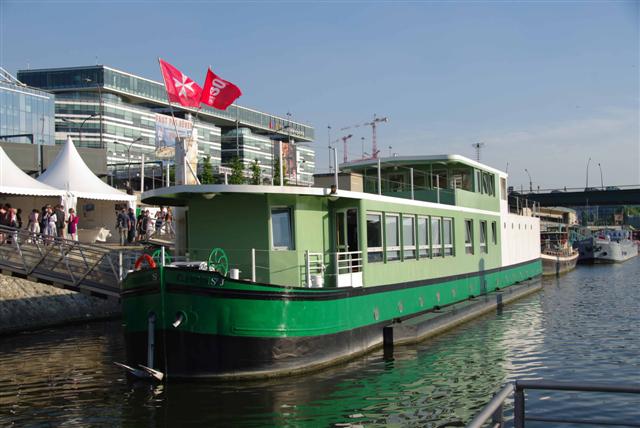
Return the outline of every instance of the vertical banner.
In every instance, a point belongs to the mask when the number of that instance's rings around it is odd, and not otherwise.
[[[188,120],[177,118],[161,114],[156,114],[156,133],[155,137],[156,143],[156,156],[159,158],[173,158],[175,155],[176,142],[178,138],[186,138],[190,137],[193,129],[193,123]]]

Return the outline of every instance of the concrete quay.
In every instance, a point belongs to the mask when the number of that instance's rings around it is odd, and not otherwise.
[[[68,290],[66,290],[16,277],[0,275],[0,335],[44,328],[65,324],[117,317],[121,314],[120,302],[116,299],[103,299]]]

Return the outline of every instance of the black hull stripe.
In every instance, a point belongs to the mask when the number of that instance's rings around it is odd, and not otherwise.
[[[356,297],[374,294],[419,287],[481,276],[511,269],[533,263],[541,259],[534,259],[529,261],[523,262],[505,267],[501,267],[483,271],[454,275],[422,280],[368,287],[338,289],[334,291],[326,291],[326,289],[317,289],[317,292],[306,288],[304,292],[298,292],[290,287],[275,286],[284,290],[282,292],[251,290],[231,290],[215,287],[210,288],[194,287],[170,283],[166,283],[166,292],[173,293],[201,295],[240,299],[265,300],[289,300],[316,301],[333,300]],[[158,293],[158,286],[144,287],[123,291],[122,298]],[[259,286],[260,284],[253,284]]]

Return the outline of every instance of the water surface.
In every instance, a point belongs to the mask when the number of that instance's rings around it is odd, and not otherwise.
[[[503,308],[501,312],[488,314],[447,333],[416,345],[397,348],[392,356],[379,350],[347,363],[314,374],[268,381],[224,383],[207,381],[171,383],[157,386],[129,382],[112,361],[125,361],[121,325],[116,321],[62,327],[0,338],[0,426],[48,426],[183,427],[222,426],[245,427],[285,426],[460,426],[469,421],[507,380],[536,379],[640,384],[640,257],[622,264],[582,266],[559,279],[543,279],[544,290]],[[567,417],[594,417],[640,421],[640,403],[637,397],[590,394],[533,392],[527,396],[527,412],[550,413]]]

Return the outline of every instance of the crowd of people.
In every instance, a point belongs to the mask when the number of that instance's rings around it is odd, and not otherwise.
[[[142,210],[136,219],[134,210],[130,207],[128,210],[124,208],[117,214],[116,223],[116,228],[119,234],[119,239],[120,245],[125,245],[148,240],[153,236],[157,236],[165,234],[172,238],[174,236],[173,215],[170,207],[160,207],[153,217],[148,209]]]
[[[22,216],[22,210],[14,208],[8,203],[3,206],[0,205],[0,225],[12,228],[23,229],[24,225],[26,230],[32,233],[32,239],[40,235],[47,237],[59,237],[72,240],[78,240],[77,232],[79,219],[72,207],[68,211],[66,216],[63,205],[45,205],[39,210],[35,209],[29,214],[26,225],[24,224]]]

